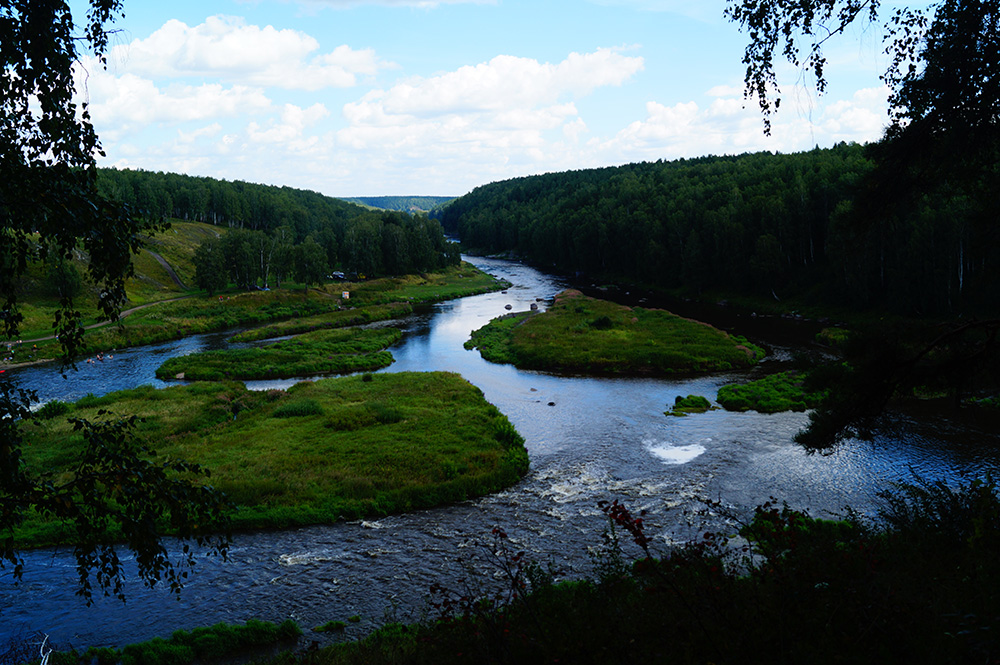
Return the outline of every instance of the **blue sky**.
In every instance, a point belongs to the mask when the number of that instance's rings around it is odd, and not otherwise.
[[[884,125],[886,92],[878,77],[886,62],[875,30],[854,30],[828,50],[830,87],[821,99],[792,67],[782,68],[783,104],[767,138],[754,102],[744,105],[742,94],[744,36],[723,18],[724,0],[437,0],[173,0],[166,2],[127,0],[106,71],[85,58],[78,79],[81,98],[87,99],[106,153],[100,165],[184,173],[310,189],[334,196],[395,195],[460,195],[481,184],[517,176],[651,160],[764,150],[789,152],[846,141],[876,140]]]

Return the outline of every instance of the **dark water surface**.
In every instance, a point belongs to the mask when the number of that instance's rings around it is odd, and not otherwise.
[[[713,398],[718,387],[746,374],[724,374],[674,380],[556,376],[490,364],[462,346],[468,335],[511,304],[516,312],[539,300],[542,308],[566,283],[516,262],[471,258],[476,265],[515,284],[507,293],[494,293],[437,304],[403,321],[404,339],[392,352],[397,361],[384,372],[442,370],[461,373],[503,411],[526,439],[532,469],[520,484],[496,495],[450,507],[369,521],[236,536],[230,562],[202,559],[179,600],[164,591],[129,587],[127,604],[101,598],[89,609],[75,595],[75,570],[70,552],[48,550],[27,552],[24,581],[14,588],[8,571],[0,572],[0,639],[25,631],[42,630],[59,646],[121,645],[221,621],[296,619],[304,629],[357,614],[363,621],[348,628],[348,636],[359,636],[389,618],[405,620],[419,619],[434,581],[459,587],[461,578],[487,584],[494,577],[489,566],[478,562],[495,524],[506,529],[516,547],[529,551],[537,561],[551,561],[568,575],[588,573],[593,566],[587,549],[599,545],[604,524],[597,501],[621,499],[631,508],[648,510],[647,526],[660,547],[689,538],[705,527],[723,523],[700,499],[715,499],[743,514],[773,495],[819,516],[837,513],[847,505],[870,512],[875,493],[894,480],[910,480],[914,474],[955,479],[1000,468],[989,433],[953,426],[945,420],[895,416],[890,427],[873,442],[848,441],[829,456],[807,455],[791,439],[806,422],[805,415],[714,412],[685,418],[666,418],[662,412],[678,395],[699,394]],[[44,399],[67,399],[150,383],[161,386],[152,373],[167,357],[225,345],[225,335],[210,335],[119,353],[103,365],[86,365],[64,380],[51,368],[20,369],[21,379]],[[292,382],[249,382],[252,388],[283,387]],[[788,358],[792,349],[776,346],[774,358]]]

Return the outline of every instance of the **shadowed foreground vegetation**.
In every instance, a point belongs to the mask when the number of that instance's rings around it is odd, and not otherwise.
[[[531,561],[498,526],[481,552],[497,567],[492,579],[464,580],[460,589],[431,585],[427,618],[416,624],[391,623],[363,639],[253,661],[261,665],[402,665],[592,663],[739,665],[884,663],[951,665],[995,662],[1000,653],[1000,560],[994,555],[1000,545],[1000,498],[991,479],[954,488],[921,480],[883,492],[879,515],[867,519],[851,513],[841,521],[821,520],[772,501],[757,508],[747,521],[732,516],[729,532],[709,532],[682,547],[660,551],[643,518],[616,502],[601,502],[606,527],[592,549],[594,572],[589,578],[557,582],[558,569]],[[241,643],[237,635],[295,636],[299,629],[289,622],[276,627],[252,621],[265,631],[219,625],[112,651],[108,649],[53,654],[52,664],[166,663],[187,665],[195,653],[202,663],[223,662],[216,653],[223,647],[230,656]]]
[[[765,504],[757,509],[752,519],[728,534],[711,533],[670,553],[657,553],[642,520],[616,502],[602,506],[608,520],[601,547],[595,555],[596,573],[588,579],[555,583],[547,570],[530,562],[498,528],[491,551],[506,588],[477,597],[464,590],[432,589],[432,617],[417,625],[392,624],[364,639],[298,656],[286,654],[269,663],[312,665],[494,663],[654,663],[767,665],[801,663],[991,663],[1000,653],[996,632],[1000,625],[1000,560],[994,555],[1000,545],[1000,503],[995,485],[987,480],[954,489],[935,483],[910,484],[883,495],[884,507],[877,522],[851,517],[843,521],[818,520],[784,506]]]
[[[683,318],[663,310],[632,308],[588,297],[575,290],[568,290],[558,295],[552,307],[542,314],[526,313],[497,318],[473,333],[465,348],[478,348],[485,359],[500,363],[512,363],[518,368],[601,374],[639,374],[666,375],[716,371],[749,367],[765,354],[762,350],[740,338],[735,338],[707,324]]]
[[[248,654],[254,654],[264,650],[287,646],[302,635],[302,631],[293,620],[289,619],[279,624],[254,620],[238,625],[220,623],[213,626],[196,628],[190,631],[180,630],[174,632],[169,639],[158,638],[141,643],[132,644],[120,649],[106,648],[89,648],[82,655],[74,650],[63,652],[55,652],[50,655],[47,665],[76,665],[81,662],[102,665],[190,665],[195,663],[238,662]]]
[[[101,410],[141,417],[135,437],[158,454],[199,464],[211,472],[210,482],[237,506],[231,522],[235,529],[265,528],[324,523],[430,507],[490,493],[513,484],[528,470],[528,460],[522,439],[503,414],[483,399],[482,392],[454,373],[399,373],[356,376],[300,383],[285,391],[252,392],[237,383],[201,383],[158,390],[148,386],[98,397],[86,397],[71,405],[51,401],[39,414],[43,418],[32,428],[25,455],[28,468],[54,472],[57,479],[71,473],[85,440],[66,418],[102,419]],[[18,548],[65,540],[59,524],[34,517],[16,534]]]
[[[732,411],[744,411],[753,410],[763,413],[774,413],[784,411],[803,411],[817,406],[824,397],[824,392],[809,389],[806,384],[806,377],[799,372],[789,371],[771,375],[743,384],[733,384],[724,386],[719,389],[716,399],[723,408]]]

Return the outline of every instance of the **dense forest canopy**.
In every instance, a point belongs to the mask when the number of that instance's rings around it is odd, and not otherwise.
[[[199,286],[211,291],[223,288],[229,280],[242,288],[277,285],[287,277],[309,284],[323,280],[328,272],[337,269],[369,276],[429,271],[459,262],[458,247],[446,241],[439,223],[425,216],[387,211],[376,211],[310,191],[165,173],[101,168],[98,178],[98,189],[109,198],[121,202],[151,218],[169,218],[210,223],[228,229],[224,236],[206,243],[195,256]]]
[[[997,291],[997,257],[990,251],[989,228],[968,222],[965,203],[933,192],[911,199],[912,214],[905,219],[885,217],[860,226],[851,220],[851,204],[873,166],[862,145],[842,143],[832,148],[787,155],[762,153],[637,164],[519,178],[482,186],[448,205],[441,220],[448,232],[457,233],[467,246],[493,252],[512,251],[536,263],[596,276],[698,292],[708,289],[780,298],[795,296],[827,304],[886,308],[910,314],[940,314],[992,308]]]

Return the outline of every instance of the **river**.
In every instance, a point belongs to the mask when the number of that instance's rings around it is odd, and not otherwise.
[[[727,522],[702,499],[712,499],[741,516],[774,495],[819,517],[837,514],[849,505],[863,512],[872,512],[876,493],[895,480],[912,480],[912,474],[954,480],[1000,469],[990,433],[954,426],[944,419],[894,416],[891,425],[872,442],[849,440],[829,455],[807,455],[791,438],[806,422],[806,415],[713,412],[685,418],[667,418],[662,413],[679,395],[698,394],[713,398],[718,387],[747,374],[722,374],[673,380],[558,376],[490,364],[462,346],[471,331],[504,312],[508,303],[518,312],[537,302],[543,307],[567,284],[561,279],[512,261],[466,257],[479,267],[514,284],[507,292],[473,296],[424,308],[400,323],[405,337],[392,351],[396,361],[386,372],[437,370],[456,371],[482,390],[486,398],[505,413],[525,439],[532,466],[524,481],[498,494],[454,506],[367,521],[236,536],[228,563],[210,557],[201,560],[179,599],[164,590],[129,585],[127,604],[101,597],[89,608],[75,594],[76,572],[70,551],[48,550],[26,552],[24,580],[14,587],[9,570],[0,572],[0,639],[43,630],[59,648],[121,645],[221,621],[296,619],[305,630],[328,621],[362,617],[348,626],[347,637],[357,637],[389,620],[414,620],[422,616],[431,585],[440,581],[453,588],[490,584],[493,577],[484,549],[494,525],[505,528],[513,544],[541,563],[551,563],[565,577],[592,572],[591,548],[600,545],[604,522],[597,501],[619,499],[635,510],[647,510],[647,530],[660,550]],[[166,385],[152,377],[155,368],[169,356],[226,345],[222,333],[120,352],[99,366],[85,363],[64,378],[52,367],[38,366],[16,370],[18,379],[46,399],[67,399],[145,384]],[[762,370],[789,357],[791,349],[774,345]],[[251,388],[284,387],[292,382],[249,382]]]

